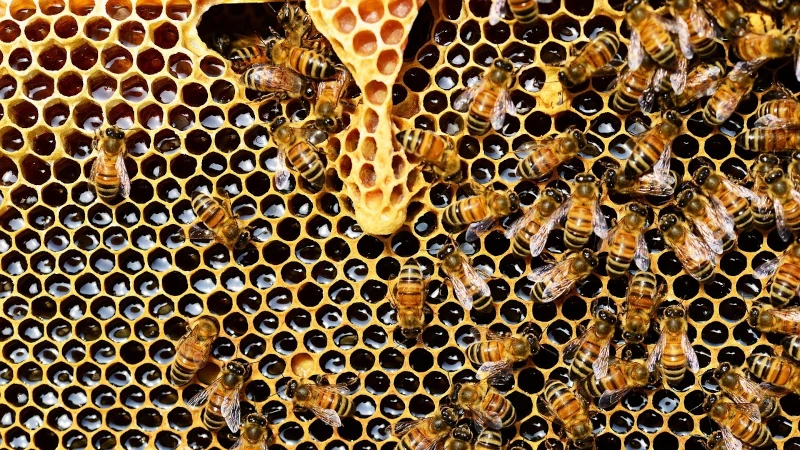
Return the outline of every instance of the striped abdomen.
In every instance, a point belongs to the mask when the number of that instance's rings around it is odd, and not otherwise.
[[[490,413],[494,412],[498,415],[501,421],[501,428],[511,427],[516,421],[516,412],[511,402],[501,395],[491,389],[489,389],[481,401],[481,406],[482,410]]]
[[[474,283],[472,283],[466,279],[466,274],[461,264],[456,269],[449,269],[443,266],[443,269],[449,278],[456,279],[463,283],[467,293],[473,300],[472,309],[479,311],[483,311],[489,308],[492,304],[492,299],[490,295],[486,295],[482,293],[480,287]]]
[[[487,87],[480,90],[470,105],[467,121],[469,134],[474,136],[478,135],[482,135],[489,131],[491,127],[490,119],[493,109],[497,102],[497,93],[492,89]],[[491,83],[487,81],[487,86]]]
[[[661,360],[662,372],[665,379],[669,384],[674,385],[680,383],[685,376],[687,364],[687,358],[681,344],[681,333],[667,336],[668,341],[663,350]]]
[[[582,64],[586,69],[585,79],[590,78],[596,70],[604,67],[613,59],[617,52],[620,44],[619,39],[616,34],[609,32],[603,32],[594,40],[585,46],[572,64]]]
[[[197,371],[206,363],[208,353],[205,347],[197,345],[192,345],[188,348],[178,347],[175,359],[170,368],[169,373],[172,384],[176,386],[182,386],[188,384],[194,376]],[[188,344],[184,340],[184,345]]]
[[[758,198],[764,200],[753,200],[751,206],[753,213],[754,222],[755,226],[764,229],[768,229],[774,226],[775,217],[775,213],[772,201],[768,197],[767,190],[767,186],[761,177],[757,177],[752,190]]]
[[[689,41],[693,47],[696,54],[703,58],[705,58],[713,54],[717,47],[716,42],[714,39],[701,35],[699,30],[694,26],[695,22],[693,16],[697,14],[702,14],[702,11],[695,10],[700,7],[697,2],[693,2],[689,8],[679,11],[673,12],[680,15],[687,27],[689,32]]]
[[[640,35],[642,45],[648,54],[659,64],[667,68],[673,68],[677,65],[678,59],[677,50],[672,38],[657,19],[655,14],[653,13],[636,27]]]
[[[309,145],[306,141],[301,141],[289,148],[286,154],[288,159],[296,170],[315,188],[319,190],[323,188],[325,181],[325,168],[319,155],[316,150]]]
[[[397,305],[402,308],[421,308],[424,301],[425,283],[419,265],[414,261],[408,261],[401,269],[396,287],[395,296]]]
[[[704,120],[711,125],[720,125],[727,120],[736,109],[742,98],[747,92],[739,92],[732,86],[730,82],[723,82],[718,89],[708,100],[704,108],[703,113]],[[737,142],[740,139],[737,136]]]
[[[770,289],[771,300],[773,305],[780,307],[787,305],[797,293],[800,285],[800,266],[789,262],[785,262],[778,267],[773,279]]]
[[[325,409],[329,409],[335,411],[339,416],[343,417],[349,415],[352,405],[352,403],[350,399],[344,395],[324,390],[318,388],[314,390],[317,394],[315,403],[318,408]]]
[[[631,264],[637,247],[638,240],[637,236],[625,230],[618,230],[614,235],[612,240],[608,243],[607,271],[609,276],[616,277],[624,276]]]
[[[796,361],[800,361],[800,336],[790,336],[783,339],[781,343],[784,349],[784,355],[787,355],[792,358]]]
[[[777,127],[771,127],[767,128],[756,128],[747,130],[736,137],[736,143],[743,148],[753,151],[765,153],[774,152],[781,152],[790,149],[796,149],[800,147],[800,142],[797,129]]]
[[[484,429],[478,437],[474,445],[473,450],[500,450],[502,447],[502,437],[499,431],[488,429]]]
[[[502,360],[504,352],[504,345],[502,341],[489,341],[485,342],[477,342],[470,345],[467,349],[467,355],[471,362],[476,365],[480,365],[487,362],[497,362]]]
[[[216,390],[209,397],[208,403],[204,409],[202,416],[203,423],[211,430],[217,430],[225,426],[226,422],[221,410],[225,397],[229,395],[230,392],[221,381]]]
[[[116,163],[119,157],[118,155],[112,155],[102,152],[98,155],[97,170],[94,180],[95,188],[98,196],[102,199],[109,200],[114,198],[117,194],[119,190],[120,180],[119,172],[116,167]]]
[[[564,228],[564,241],[568,249],[575,250],[582,249],[588,241],[593,231],[593,222],[594,210],[585,202],[580,202],[573,206],[567,214],[567,218]]]
[[[744,443],[753,447],[760,447],[765,446],[772,441],[772,437],[764,423],[758,423],[751,420],[742,412],[734,409],[734,416],[727,425],[730,429],[733,435]]]
[[[751,229],[753,224],[753,218],[751,209],[746,198],[739,196],[731,190],[723,187],[719,191],[719,195],[715,196],[725,208],[729,215],[733,216],[734,224],[738,230],[745,231]]]
[[[785,222],[786,226],[792,233],[797,234],[800,230],[800,204],[792,196],[788,196],[783,199],[782,204],[784,210]]]
[[[489,215],[488,207],[484,196],[475,196],[460,200],[448,206],[443,217],[443,223],[450,227],[469,224],[486,219]]]
[[[556,152],[555,145],[549,145],[540,147],[532,152],[519,162],[517,171],[520,176],[527,179],[536,180],[547,175],[559,166],[563,162],[560,154]]]
[[[249,67],[256,64],[264,64],[269,62],[266,47],[262,45],[258,45],[235,49],[230,53],[229,58],[233,70],[237,72],[243,71]]]
[[[760,105],[756,111],[756,116],[760,118],[769,115],[776,117],[776,118],[795,123],[800,122],[800,102],[792,98],[788,98],[784,99],[777,99],[768,101]]]
[[[654,71],[650,64],[643,64],[634,71],[627,70],[619,81],[618,87],[611,100],[611,108],[615,111],[621,114],[626,114],[631,112],[639,105],[639,101],[645,91],[649,85],[653,75]]]
[[[658,129],[653,129],[637,143],[633,145],[632,153],[627,160],[625,168],[625,173],[630,176],[638,176],[643,174],[651,169],[659,158],[664,150],[666,143],[661,137]]]
[[[699,281],[702,282],[708,281],[714,275],[715,263],[714,259],[705,259],[705,256],[696,252],[684,251],[675,253],[687,273]],[[675,246],[682,245],[687,245],[684,243],[676,243]],[[685,230],[685,233],[689,233],[689,230]]]
[[[571,422],[575,416],[584,414],[584,410],[580,402],[569,388],[563,383],[559,381],[551,380],[545,385],[544,394],[545,401],[548,403],[555,414],[562,423]]]
[[[581,380],[587,378],[593,374],[593,369],[592,365],[598,358],[603,343],[601,338],[594,335],[586,339],[576,352],[570,368],[570,377],[575,380]],[[594,330],[587,331],[594,334]]]
[[[435,164],[440,164],[445,148],[445,141],[433,133],[423,130],[415,129],[413,130],[405,130],[398,133],[397,138],[401,145],[410,153],[428,162]]]
[[[650,272],[638,272],[632,279],[627,297],[628,309],[638,309],[647,311],[649,313],[653,313],[656,305],[657,280],[654,274]]]
[[[209,229],[214,230],[218,229],[225,221],[231,219],[217,201],[211,197],[203,193],[197,193],[192,200],[192,208],[197,216]]]
[[[516,20],[521,23],[530,23],[535,21],[538,17],[538,13],[539,13],[537,0],[508,0],[508,8],[513,14]]]
[[[424,423],[419,426],[415,426],[404,435],[403,436],[398,446],[400,450],[429,450],[434,442],[445,435],[445,433],[438,434],[430,429],[430,423]]]
[[[315,52],[297,47],[292,47],[289,52],[289,66],[299,73],[305,76],[316,79],[325,79],[333,77],[336,72],[333,64],[324,56]]]
[[[606,391],[611,391],[620,390],[628,387],[626,381],[626,376],[622,367],[615,365],[611,365],[608,369],[608,374],[598,380],[594,375],[584,381],[583,386],[586,393],[596,398],[601,396]]]
[[[514,237],[511,244],[512,250],[514,254],[520,257],[525,258],[531,255],[530,246],[530,242],[533,237],[540,229],[542,225],[547,219],[546,217],[542,217],[538,211],[533,214],[535,214],[533,219],[524,227],[519,230]]]
[[[765,355],[754,355],[747,358],[747,363],[749,368],[752,373],[763,381],[781,387],[787,387],[796,375],[795,367],[790,361],[777,357],[773,357]]]

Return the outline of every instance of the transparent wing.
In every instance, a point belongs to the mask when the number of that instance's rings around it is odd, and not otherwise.
[[[708,17],[704,10],[695,2],[692,6],[692,11],[690,15],[690,21],[694,30],[699,36],[714,40],[717,36],[717,31],[714,25]]]
[[[760,412],[758,405],[754,403],[732,403],[732,406],[737,409],[748,417],[752,421],[756,423],[761,423],[761,419]]]
[[[211,394],[215,391],[221,380],[221,378],[219,378],[212,383],[203,390],[199,392],[187,401],[187,406],[192,407],[198,407],[207,401]]]
[[[502,427],[502,421],[500,416],[496,412],[488,411],[482,411],[472,410],[474,421],[482,428],[491,428],[499,431]]]
[[[635,191],[643,195],[662,196],[671,196],[674,192],[674,178],[669,173],[663,175],[654,171],[655,172],[649,172],[641,176],[639,182]]]
[[[270,444],[271,439],[266,436],[262,438],[261,446],[261,450],[269,450]]]
[[[714,253],[719,254],[723,254],[723,243],[719,236],[716,236],[712,229],[704,222],[701,220],[694,220],[693,218],[692,222],[700,235],[708,246]]]
[[[661,81],[669,73],[664,69],[660,67],[658,69],[651,71],[647,82],[647,86],[639,100],[639,105],[642,111],[649,112],[651,111],[656,102],[656,98],[658,94],[658,87]]]
[[[771,114],[767,114],[760,117],[754,122],[754,126],[759,128],[764,127],[775,127],[782,126],[791,125],[791,121],[786,119],[781,118]]]
[[[544,249],[548,237],[553,228],[559,223],[560,219],[557,209],[556,213],[552,214],[548,219],[531,238],[530,243],[530,249],[532,256],[538,256]]]
[[[787,321],[796,322],[800,322],[800,307],[791,307],[789,308],[774,309],[770,310],[770,314],[783,320]]]
[[[723,440],[725,444],[726,450],[743,450],[743,444],[733,435],[731,429],[724,425],[721,429]]]
[[[533,269],[527,277],[530,281],[538,282],[543,281],[552,276],[552,272],[556,269],[556,264],[546,264],[546,265]]]
[[[95,159],[92,165],[89,177],[89,181],[93,183],[94,185],[96,182],[96,178],[99,171],[101,156],[102,155],[98,155]]]
[[[681,55],[678,55],[678,64],[675,70],[669,76],[671,84],[673,90],[676,94],[680,94],[684,91],[686,83],[688,60],[686,57],[681,57]]]
[[[739,376],[739,383],[743,391],[758,398],[768,397],[772,395],[759,384],[743,376]],[[746,399],[737,393],[728,393],[734,401],[738,403],[747,403]]]
[[[611,407],[620,401],[630,390],[630,388],[625,388],[617,390],[608,390],[603,393],[599,399],[599,403],[598,404],[601,409],[606,409]]]
[[[535,207],[531,207],[520,217],[512,223],[510,227],[506,230],[504,234],[505,238],[510,240],[514,238],[518,232],[528,226],[528,225],[533,219],[535,215]]]
[[[328,139],[328,133],[322,130],[314,128],[299,128],[295,129],[306,142],[313,146],[320,145]]]
[[[464,284],[458,279],[454,277],[450,277],[451,284],[452,284],[454,293],[457,299],[464,309],[468,311],[472,310],[473,302],[473,296],[469,294]]]
[[[735,226],[733,218],[727,212],[721,203],[717,202],[711,202],[706,209],[710,217],[710,219],[715,221],[728,237],[735,238]]]
[[[686,59],[691,59],[694,55],[694,50],[690,40],[690,32],[686,22],[682,18],[678,17],[678,20],[674,22],[672,28],[677,34],[681,52]]]
[[[760,279],[764,279],[770,277],[775,271],[778,267],[780,263],[780,258],[774,258],[769,260],[768,260],[761,264],[754,270],[754,274],[755,278]]]
[[[487,231],[494,225],[495,219],[494,217],[490,217],[484,220],[470,224],[466,232],[465,239],[468,242],[473,242],[477,240]]]
[[[241,422],[240,397],[240,389],[236,388],[223,398],[221,409],[222,414],[228,426],[234,433],[238,431]]]
[[[692,346],[687,334],[685,332],[682,337],[681,343],[682,349],[686,355],[687,361],[687,367],[691,372],[696,373],[699,371],[699,364],[696,353]]]
[[[468,88],[461,94],[456,98],[453,104],[453,108],[457,110],[462,112],[466,111],[469,105],[474,99],[478,92],[482,89],[485,82],[485,78],[482,78],[477,82],[473,86]]]
[[[316,407],[312,407],[311,410],[317,417],[325,423],[333,427],[337,428],[342,426],[341,419],[336,411],[331,409],[327,409]]]
[[[556,300],[568,292],[574,287],[576,280],[572,277],[569,276],[570,261],[566,260],[556,265],[556,269],[549,281],[543,281],[548,284],[543,291],[541,301],[546,303]]]
[[[463,261],[462,265],[465,276],[468,281],[477,288],[480,294],[484,296],[491,296],[491,290],[487,283],[479,274],[467,261]]]
[[[774,206],[776,227],[779,235],[783,241],[787,242],[791,239],[792,235],[787,226],[785,212],[782,204],[777,198],[774,202]]]
[[[665,146],[659,158],[653,166],[653,173],[658,174],[659,178],[666,179],[669,175],[671,159],[671,149],[672,141],[669,141]]]
[[[491,25],[495,25],[500,22],[502,18],[506,13],[506,0],[493,0],[490,8],[489,15],[489,22]]]
[[[637,245],[634,256],[634,261],[638,269],[642,271],[648,271],[650,266],[649,250],[646,241],[644,232],[639,234],[637,241]]]
[[[610,357],[610,340],[606,341],[599,351],[597,359],[593,362],[592,367],[594,375],[597,379],[604,377],[608,373],[608,369]]]
[[[647,367],[650,372],[654,371],[660,360],[667,342],[667,333],[662,332],[658,341],[653,348],[648,357],[647,363]]]
[[[416,427],[421,426],[433,420],[436,417],[430,417],[424,419],[407,421],[395,424],[393,432],[394,435],[399,437],[405,434]]]
[[[502,374],[506,372],[511,369],[512,364],[508,361],[502,360],[504,361],[487,362],[482,364],[479,369],[476,376],[478,380],[486,380],[497,376]]]
[[[286,157],[285,153],[279,149],[276,160],[275,176],[274,180],[275,186],[277,190],[287,190],[290,186],[290,172],[286,163]]]
[[[216,234],[211,230],[202,227],[198,224],[193,224],[189,232],[189,240],[203,240],[207,241],[216,240]]]
[[[638,32],[634,30],[631,30],[629,49],[628,58],[628,65],[629,69],[634,71],[638,69],[641,65],[644,59],[644,50],[642,46],[640,37]]]
[[[794,69],[796,78],[800,81],[800,49],[799,49],[795,52],[794,57]]]
[[[593,325],[582,334],[582,335],[575,338],[568,342],[567,346],[564,348],[563,353],[565,355],[569,355],[577,351],[581,347],[588,337],[589,333],[593,333]]]
[[[594,211],[593,220],[593,225],[595,234],[602,239],[606,238],[608,234],[608,229],[605,218],[603,214],[600,206],[601,206],[599,199],[595,199]]]
[[[509,93],[506,89],[502,89],[498,95],[494,106],[491,111],[490,118],[492,126],[495,130],[501,129],[504,123],[506,113],[513,115],[517,112],[514,106]]]
[[[713,269],[716,265],[716,259],[713,252],[705,243],[702,239],[690,232],[686,234],[686,240],[685,245],[674,247],[673,250],[681,261],[711,261]]]
[[[739,197],[743,197],[751,201],[756,200],[758,197],[753,191],[739,184],[733,182],[726,178],[723,178],[723,183],[729,190],[733,191],[735,195]]]
[[[129,176],[125,165],[123,156],[120,154],[115,164],[115,167],[119,175],[119,181],[120,195],[125,198],[128,198],[130,194],[131,184]]]

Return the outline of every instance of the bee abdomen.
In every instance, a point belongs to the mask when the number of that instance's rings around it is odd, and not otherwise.
[[[325,168],[320,157],[315,150],[310,147],[306,142],[301,142],[290,148],[287,153],[287,157],[297,171],[313,186],[317,189],[322,189],[325,181]]]
[[[499,431],[492,430],[490,429],[486,429],[479,435],[474,445],[474,450],[500,450],[502,446],[502,437]]]
[[[538,17],[538,13],[539,13],[537,0],[508,0],[508,6],[517,21],[521,23],[530,23],[535,21]]]
[[[336,72],[334,66],[327,58],[322,55],[309,50],[298,48],[292,48],[289,56],[290,66],[299,73],[308,77],[318,79],[325,79],[333,77]]]
[[[468,130],[471,135],[476,136],[483,135],[491,129],[490,116],[491,112],[497,100],[497,94],[484,89],[477,94],[470,107],[467,119]]]
[[[233,70],[237,72],[240,72],[255,64],[261,64],[269,62],[266,53],[266,48],[263,46],[250,46],[252,47],[238,48],[232,51],[229,56]]]
[[[777,271],[772,283],[770,290],[771,298],[773,305],[781,307],[789,303],[796,294],[798,286],[800,282],[800,268],[787,262]]]
[[[196,372],[181,366],[176,362],[171,365],[169,373],[170,375],[170,380],[174,386],[183,386],[189,383],[194,376]]]
[[[212,411],[207,407],[203,411],[202,416],[202,420],[205,426],[211,430],[218,430],[227,424],[224,417]]]
[[[579,349],[572,362],[570,369],[570,378],[577,380],[582,380],[592,375],[593,371],[592,365],[596,356],[595,357],[589,352]]]
[[[467,349],[467,356],[473,364],[480,365],[486,362],[500,361],[500,349],[495,341],[489,342],[477,342],[470,345]]]

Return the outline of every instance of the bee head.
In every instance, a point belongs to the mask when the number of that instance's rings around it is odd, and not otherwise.
[[[624,341],[629,344],[639,344],[643,342],[644,338],[644,334],[640,333],[636,333],[628,331],[624,331],[622,335]]]
[[[666,112],[665,117],[666,121],[677,128],[679,128],[683,125],[683,121],[679,114],[676,112],[671,110]]]
[[[310,83],[306,83],[304,87],[302,88],[303,90],[302,94],[304,98],[310,100],[314,98],[316,94],[316,92],[312,85]]]
[[[684,311],[682,307],[678,305],[671,305],[664,311],[664,316],[668,318],[679,318],[684,317]]]
[[[526,343],[531,355],[537,354],[540,349],[539,336],[535,329],[533,328],[532,323],[527,323],[521,327],[518,332],[524,336]]]
[[[659,229],[662,233],[666,232],[673,227],[678,224],[678,217],[673,214],[668,214],[661,218],[659,225]]]
[[[461,391],[462,387],[462,383],[456,383],[453,387],[452,393],[450,394],[449,399],[452,404],[457,404],[458,402],[459,395]]]
[[[788,54],[789,53],[795,48],[797,41],[796,43],[796,38],[793,36],[789,36],[786,40],[786,45],[784,48],[784,52]]]
[[[703,411],[707,413],[711,411],[718,399],[717,395],[715,394],[711,394],[704,400],[703,405]]]
[[[297,388],[299,385],[298,381],[294,380],[291,380],[287,385],[286,389],[286,393],[287,397],[292,398],[294,398],[295,392]]]
[[[693,178],[694,182],[699,185],[703,185],[711,174],[711,168],[707,166],[700,166],[694,173]]]
[[[768,184],[772,184],[780,180],[784,177],[784,173],[782,169],[775,169],[765,178],[765,182]]]
[[[316,128],[326,131],[331,132],[336,129],[337,122],[335,118],[329,117],[321,117],[316,120]]]
[[[272,122],[270,126],[270,130],[273,134],[274,133],[284,125],[288,122],[287,121],[285,117],[279,117]]]
[[[557,190],[552,188],[546,188],[544,194],[545,195],[551,198],[558,203],[563,203],[564,199],[564,198],[560,191]]]
[[[457,427],[452,431],[452,437],[459,440],[464,441],[471,441],[473,436],[471,431],[468,425],[464,424]]]
[[[227,363],[226,368],[228,371],[238,376],[244,377],[247,370],[247,366],[238,361],[234,360]]]
[[[583,249],[581,253],[582,256],[590,267],[593,269],[599,265],[599,261],[596,255],[589,249]]]
[[[462,414],[455,408],[446,407],[441,409],[441,416],[445,423],[453,428],[457,424]]]
[[[564,86],[569,87],[573,87],[574,84],[570,81],[566,72],[566,71],[562,70],[560,71],[559,71],[557,75],[558,79]]]
[[[757,327],[760,321],[760,319],[762,314],[762,310],[760,306],[755,306],[749,311],[747,319],[748,324],[752,327]]]
[[[590,436],[582,438],[576,439],[573,441],[573,445],[577,448],[580,449],[587,449],[591,448],[594,444],[594,436]]]
[[[443,259],[447,257],[447,256],[456,252],[456,248],[452,243],[448,243],[438,252],[437,256],[439,259]]]
[[[747,17],[739,17],[734,20],[729,30],[729,34],[733,37],[740,37],[746,33],[749,23]]]
[[[517,193],[513,191],[509,191],[507,197],[508,210],[512,213],[518,211],[520,207],[520,199]]]
[[[632,213],[637,214],[643,217],[646,217],[648,213],[647,207],[646,206],[642,204],[637,202],[633,202],[633,203],[628,204],[627,209]]]
[[[660,371],[655,370],[657,371],[649,372],[648,373],[647,380],[649,385],[655,385],[659,383],[661,379]],[[647,370],[646,368],[643,370]]]
[[[505,58],[498,58],[494,60],[493,66],[504,71],[509,72],[513,72],[514,68],[512,63],[509,59]]]
[[[773,7],[778,10],[782,10],[786,8],[789,4],[789,0],[774,0],[773,3]]]
[[[267,425],[267,421],[265,417],[264,418],[261,414],[253,413],[252,413],[247,416],[246,421],[248,423],[254,424],[262,427]]]
[[[196,326],[197,334],[199,340],[203,341],[215,338],[219,333],[220,328],[219,321],[214,317],[206,315],[201,317],[198,322]]]
[[[266,51],[267,55],[272,55],[273,50],[277,42],[277,38],[271,38],[266,41]]]
[[[606,187],[610,190],[614,190],[616,187],[617,169],[613,168],[609,168],[604,172],[602,180]]]
[[[714,370],[712,375],[714,379],[719,380],[723,378],[723,376],[724,376],[732,370],[732,367],[730,363],[726,362],[724,362],[718,367]]]
[[[238,250],[242,250],[247,246],[251,239],[251,233],[249,230],[245,230],[239,234],[234,244],[234,249]]]
[[[401,328],[401,333],[405,339],[417,339],[421,331],[421,328],[417,327],[412,327],[414,328]]]
[[[723,441],[724,437],[723,432],[719,430],[712,433],[708,438],[706,444],[707,448],[711,450],[716,448],[719,443]]]
[[[119,128],[115,126],[114,126],[107,128],[105,131],[106,136],[110,138],[117,139],[123,139],[124,137],[124,132]]]
[[[682,11],[687,9],[692,6],[692,4],[693,0],[674,0],[671,4],[673,8],[679,11]]]
[[[616,325],[617,321],[617,317],[610,311],[606,309],[600,309],[597,313],[598,320],[602,321],[610,325]]]
[[[762,164],[777,165],[780,163],[780,159],[776,155],[772,154],[760,154],[758,160],[758,162]],[[800,159],[800,152],[795,152],[791,155],[793,160]]]
[[[625,11],[629,13],[643,2],[643,0],[631,0],[626,4],[625,9]]]
[[[577,175],[575,179],[577,183],[594,183],[596,182],[596,178],[590,173],[584,173]]]
[[[580,150],[584,149],[588,144],[588,142],[583,132],[577,129],[573,129],[571,133],[573,138],[574,138],[577,143]]]

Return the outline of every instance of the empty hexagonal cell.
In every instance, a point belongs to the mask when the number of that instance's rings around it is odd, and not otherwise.
[[[85,43],[73,49],[70,53],[70,59],[77,68],[83,70],[88,70],[97,63],[99,51],[89,43]]]
[[[131,15],[132,11],[132,4],[130,0],[109,0],[106,4],[106,12],[107,16],[115,20],[121,21],[127,18]]]
[[[189,0],[168,0],[166,6],[166,14],[170,19],[177,20],[186,20],[191,12],[193,3]]]
[[[374,53],[377,49],[377,40],[374,34],[367,29],[356,34],[353,39],[353,47],[356,53],[361,56],[368,56]]]
[[[193,65],[191,59],[186,55],[182,53],[178,53],[170,56],[168,60],[168,71],[174,78],[183,79],[188,77],[192,74]]]
[[[135,124],[135,114],[132,107],[128,104],[123,102],[120,102],[107,109],[106,117],[109,124],[125,129],[133,128]]]
[[[9,54],[8,59],[8,63],[10,68],[17,71],[24,71],[30,67],[32,63],[32,58],[31,53],[27,49],[21,48],[16,48]]]
[[[87,21],[84,27],[84,35],[90,39],[96,41],[102,41],[109,37],[111,30],[111,23],[107,18],[101,17],[96,17]]]
[[[162,77],[155,80],[152,83],[151,89],[156,100],[166,104],[171,102],[177,97],[177,87],[176,82],[169,78]]]
[[[155,129],[160,128],[164,121],[164,114],[162,109],[157,104],[150,104],[139,109],[138,114],[138,123],[148,129],[154,130]]]
[[[153,32],[153,39],[156,46],[165,49],[173,48],[178,43],[179,37],[179,32],[176,26],[169,22],[165,22],[157,27]]]
[[[162,14],[163,8],[163,3],[159,0],[141,0],[136,2],[135,10],[137,15],[141,18],[148,21],[158,18]]]
[[[76,35],[78,31],[78,26],[77,21],[72,17],[68,16],[64,16],[57,19],[53,27],[55,34],[59,37],[63,39],[67,39],[72,37]]]
[[[69,72],[59,76],[57,83],[57,87],[58,91],[61,95],[69,97],[77,95],[83,90],[83,78],[77,73],[73,72]]]
[[[12,18],[18,21],[24,21],[35,14],[37,11],[36,5],[33,0],[15,0],[10,3],[9,8],[9,12]]]
[[[30,128],[37,123],[39,116],[38,108],[28,101],[20,101],[10,106],[9,111],[9,115],[13,123],[23,128]]]
[[[92,132],[102,126],[104,121],[104,116],[102,108],[97,104],[93,102],[84,102],[77,105],[74,110],[73,117],[76,126],[84,130]]]
[[[65,124],[70,114],[70,109],[65,103],[55,102],[47,105],[44,109],[44,120],[46,124],[53,128],[61,126]]]

